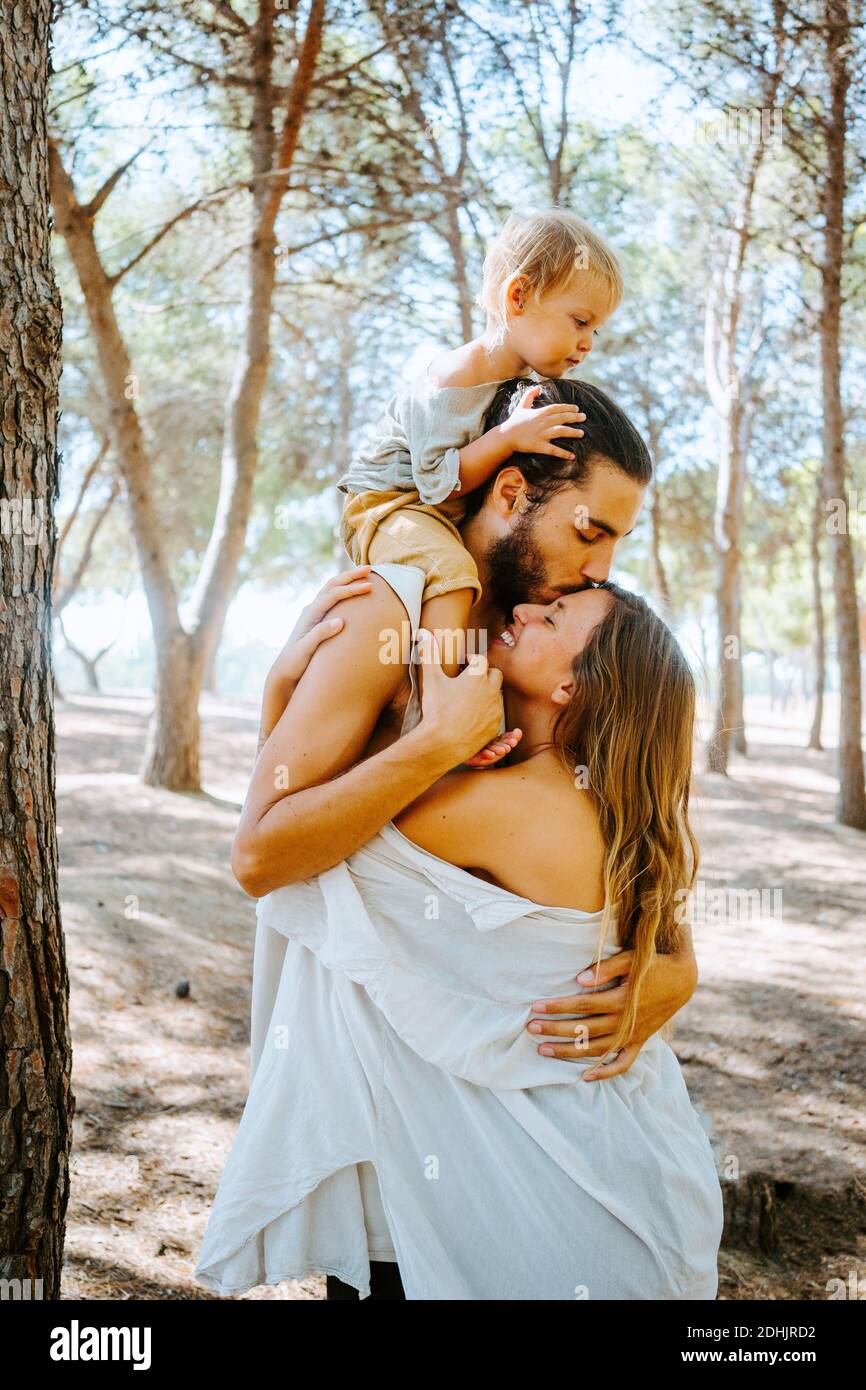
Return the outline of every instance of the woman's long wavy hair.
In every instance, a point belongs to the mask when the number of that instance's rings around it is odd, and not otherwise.
[[[640,597],[609,582],[603,586],[613,597],[612,605],[572,664],[575,692],[554,723],[553,746],[597,807],[605,850],[603,874],[605,902],[597,960],[615,918],[619,948],[635,950],[623,1020],[610,1049],[612,1053],[626,1045],[634,1026],[640,989],[654,956],[677,950],[682,940],[682,905],[696,878],[699,850],[688,816],[691,779],[696,696],[693,674],[671,630]]]

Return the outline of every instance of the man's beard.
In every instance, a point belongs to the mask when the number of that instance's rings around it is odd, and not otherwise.
[[[531,514],[523,514],[509,532],[492,543],[485,555],[488,582],[492,598],[507,620],[511,619],[514,607],[519,603],[545,601],[541,597],[547,590],[547,572],[535,540],[535,528]]]

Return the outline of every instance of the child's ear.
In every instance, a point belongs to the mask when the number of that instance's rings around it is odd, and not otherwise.
[[[574,680],[569,678],[560,682],[552,693],[551,699],[554,704],[561,706],[567,705],[573,697],[575,689],[575,685]]]
[[[529,295],[529,282],[525,276],[517,276],[509,283],[506,295],[506,299],[509,310],[514,313],[520,314],[524,312]]]

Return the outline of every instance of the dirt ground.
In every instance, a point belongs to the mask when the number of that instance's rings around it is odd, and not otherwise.
[[[65,1298],[212,1299],[191,1277],[208,1210],[245,1101],[254,905],[235,884],[229,868],[229,846],[256,745],[257,710],[249,703],[204,699],[203,795],[180,795],[145,787],[137,779],[148,707],[144,697],[74,696],[58,706],[58,791],[63,912],[69,959],[77,1111],[64,1280]],[[866,838],[833,823],[833,753],[804,752],[799,734],[774,723],[756,727],[748,759],[736,759],[730,779],[702,778],[694,816],[704,855],[694,929],[701,973],[700,989],[679,1018],[673,1042],[694,1101],[712,1118],[715,1146],[735,1215],[720,1257],[720,1298],[826,1299],[832,1283],[866,1275],[866,1152],[863,1141],[866,902]],[[323,1280],[312,1278],[247,1293],[248,1299],[314,1299],[323,1297]],[[765,890],[768,915],[756,921],[730,889]]]

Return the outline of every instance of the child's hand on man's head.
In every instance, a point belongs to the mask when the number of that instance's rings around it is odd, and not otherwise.
[[[555,441],[569,437],[582,437],[584,432],[575,426],[587,418],[578,407],[566,404],[557,404],[533,408],[533,403],[537,398],[542,387],[535,385],[527,390],[510,416],[499,428],[508,442],[513,453],[542,454],[570,459],[571,452],[558,446]]]

